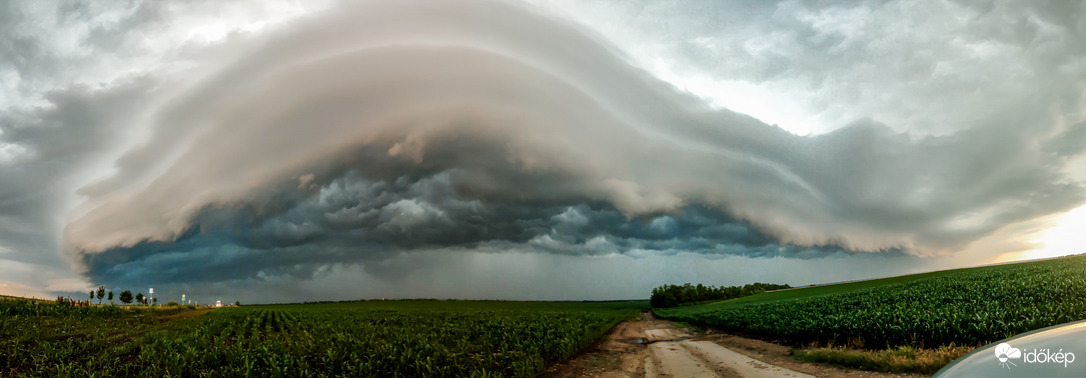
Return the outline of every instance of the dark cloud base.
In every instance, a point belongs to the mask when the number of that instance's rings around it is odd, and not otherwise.
[[[754,257],[816,258],[844,251],[834,245],[803,247],[781,244],[748,223],[701,205],[688,205],[676,213],[629,218],[606,202],[484,201],[457,193],[453,185],[456,173],[442,172],[422,177],[403,176],[390,180],[371,179],[352,170],[320,187],[294,181],[279,186],[280,191],[268,196],[273,202],[209,206],[199,213],[190,228],[173,242],[145,242],[82,256],[91,280],[110,284],[219,282],[230,280],[282,277],[311,280],[317,272],[332,264],[362,264],[374,276],[394,276],[399,272],[383,271],[378,263],[402,252],[417,250],[476,250],[480,248],[580,255],[687,252]]]

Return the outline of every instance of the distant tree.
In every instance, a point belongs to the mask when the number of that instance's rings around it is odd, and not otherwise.
[[[144,300],[146,299],[142,293],[138,293],[135,298],[136,298],[137,303],[141,304],[145,304]]]
[[[93,290],[89,292],[90,301],[91,300],[93,300],[95,295],[95,290],[94,292]]]
[[[742,286],[717,287],[700,284],[695,286],[688,283],[683,285],[665,285],[653,289],[650,299],[650,306],[658,308],[674,307],[708,301],[732,299],[773,290],[777,290],[791,288],[786,284],[755,283]]]
[[[156,297],[152,298],[152,300],[153,304],[157,305],[158,299],[159,298]]]
[[[102,300],[105,296],[106,291],[104,286],[100,286],[97,290],[96,295],[99,302],[100,305],[102,301]]]
[[[113,291],[109,291],[108,294],[108,299],[111,303],[111,306],[113,303],[114,295]]]
[[[132,303],[133,299],[133,295],[130,290],[126,290],[120,293],[119,297],[120,301],[125,304],[129,304]]]
[[[240,307],[240,301],[236,301],[234,305]]]
[[[174,301],[171,301],[167,303],[166,306],[171,307],[178,307],[181,305]]]

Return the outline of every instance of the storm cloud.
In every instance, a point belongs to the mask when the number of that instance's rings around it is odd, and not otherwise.
[[[690,205],[675,214],[643,219],[629,219],[607,202],[585,203],[570,206],[544,202],[468,200],[456,194],[447,172],[419,179],[400,177],[390,182],[368,180],[352,170],[320,188],[318,195],[276,198],[273,209],[244,205],[207,207],[199,212],[186,232],[170,241],[140,243],[84,257],[95,279],[106,282],[135,282],[153,274],[155,281],[196,283],[225,278],[254,279],[283,275],[311,280],[318,271],[331,264],[362,264],[373,276],[388,277],[405,273],[372,263],[386,260],[403,251],[448,249],[450,254],[479,250],[492,252],[529,251],[579,256],[630,255],[691,253],[743,255],[750,257],[816,258],[840,252],[840,248],[827,246],[807,247],[783,246],[745,222],[731,219],[719,211]]]
[[[411,270],[384,264],[407,253],[488,254],[544,253],[565,256],[663,256],[687,253],[714,256],[809,259],[868,253],[892,256],[947,256],[1010,226],[1081,206],[1086,193],[1072,169],[1086,145],[1081,92],[1086,65],[1072,54],[1059,55],[1050,44],[1074,44],[1086,30],[1081,18],[1034,12],[1040,25],[1057,29],[1064,39],[1048,38],[1042,26],[1011,35],[982,32],[986,19],[962,38],[984,34],[993,45],[1032,46],[1045,58],[1012,63],[1017,73],[1039,81],[1015,107],[962,102],[972,114],[950,114],[943,109],[909,119],[879,99],[848,113],[831,104],[829,120],[859,114],[823,132],[802,135],[720,106],[643,66],[643,56],[600,31],[534,4],[475,0],[340,3],[255,35],[233,35],[206,47],[186,46],[163,59],[180,61],[159,71],[143,72],[103,89],[76,87],[55,90],[42,97],[46,105],[5,112],[0,137],[0,221],[48,215],[63,219],[57,230],[41,232],[77,271],[92,282],[202,283],[283,278],[313,281],[333,266],[360,266],[371,275],[393,279]],[[850,45],[860,34],[802,25],[793,17],[808,6],[788,2],[745,10],[770,16],[770,23],[735,26],[737,33],[771,29],[797,39],[768,39],[769,52],[739,43],[711,49],[693,42],[669,49],[682,67],[724,62],[701,70],[715,76],[746,75],[752,82],[772,82],[815,72],[818,92],[853,79],[821,65],[880,63],[870,56],[889,51],[922,53],[920,46]],[[97,50],[135,38],[127,30],[168,23],[168,11],[148,4],[131,10],[124,22],[92,29],[85,41]],[[941,76],[938,60],[916,59],[916,71],[890,71],[894,80],[930,80],[940,84],[922,89],[893,87],[918,93],[963,79],[954,96],[964,95],[972,76]],[[984,80],[1000,83],[994,94],[1021,82],[1009,72],[994,68]],[[32,80],[52,68],[15,61],[14,69]],[[833,19],[841,8],[829,5],[809,13]],[[861,66],[847,72],[871,76],[879,67]],[[31,189],[49,182],[67,183],[37,194]],[[901,104],[909,111],[923,111],[911,96]],[[72,206],[48,205],[50,197],[65,197]],[[54,61],[36,50],[19,56]],[[0,47],[10,52],[24,45],[15,41]],[[26,232],[0,240],[29,240]],[[931,49],[954,49],[954,42]]]

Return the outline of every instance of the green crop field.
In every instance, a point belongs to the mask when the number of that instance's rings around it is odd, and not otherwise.
[[[0,300],[0,376],[275,376],[284,377],[331,376],[533,376],[542,372],[547,364],[566,359],[594,341],[619,321],[634,317],[648,302],[497,302],[475,301],[377,301],[313,304],[251,306],[218,309],[208,312],[180,310],[127,310],[114,307],[63,307],[40,301]]]
[[[795,345],[818,343],[842,345],[848,344],[871,349],[891,348],[904,346],[932,348],[945,345],[977,346],[1036,329],[1086,318],[1086,256],[1075,256],[1049,260],[946,271],[865,281],[768,292],[726,301],[694,306],[654,310],[659,317],[703,324],[782,341]]]

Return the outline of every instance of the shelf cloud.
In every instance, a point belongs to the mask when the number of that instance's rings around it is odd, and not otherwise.
[[[532,252],[574,256],[701,254],[744,257],[809,259],[863,253],[916,256],[947,256],[1010,225],[1066,211],[1083,203],[1083,186],[1067,169],[1086,146],[1086,123],[1057,109],[1083,104],[1072,83],[1051,82],[1052,94],[1012,109],[989,109],[970,125],[944,133],[913,134],[872,117],[858,117],[827,133],[801,135],[713,104],[653,75],[622,49],[591,29],[527,3],[470,0],[342,3],[254,35],[231,35],[208,47],[187,46],[170,56],[185,63],[132,74],[106,87],[77,86],[44,91],[43,105],[0,114],[0,215],[7,219],[51,213],[48,196],[72,198],[56,231],[59,254],[90,282],[133,283],[154,275],[156,282],[199,283],[276,278],[310,280],[335,264],[360,265],[381,276],[380,262],[415,251],[510,253]],[[0,233],[0,246],[27,248],[29,237]],[[97,45],[128,36],[102,30],[94,34]],[[133,16],[162,20],[162,11],[146,10]],[[1082,62],[1066,67],[1067,75],[1082,74]],[[1068,29],[1081,36],[1083,24],[1070,19]],[[52,69],[17,62],[17,70]],[[107,168],[90,171],[94,158]],[[776,75],[763,69],[750,75]]]

